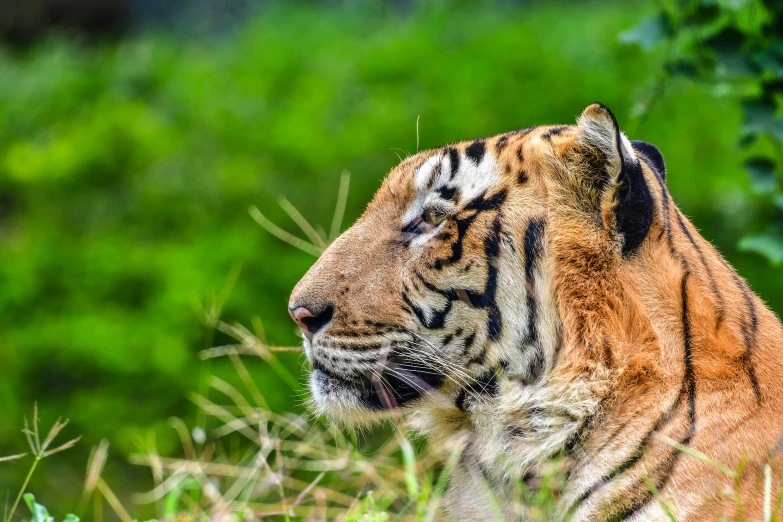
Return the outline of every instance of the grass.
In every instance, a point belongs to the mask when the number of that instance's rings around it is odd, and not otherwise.
[[[69,422],[57,419],[42,442],[40,435],[39,428],[38,408],[36,403],[33,410],[32,430],[25,416],[23,430],[29,446],[33,461],[9,511],[4,512],[4,521],[11,521],[33,475],[42,460],[72,447],[79,441],[79,437],[70,440],[56,447],[52,447],[54,441]],[[23,453],[7,457],[0,458],[0,462],[8,462],[20,460],[26,457],[28,453]]]
[[[201,353],[204,358],[229,357],[243,386],[238,388],[212,375],[208,388],[213,398],[195,392],[190,398],[206,416],[209,429],[191,428],[178,418],[170,418],[170,425],[181,440],[181,458],[158,455],[152,440],[143,451],[130,455],[130,462],[150,469],[155,487],[134,497],[134,503],[155,505],[159,519],[172,521],[335,520],[361,522],[439,520],[439,507],[452,470],[457,462],[462,448],[456,446],[445,462],[429,454],[399,426],[389,426],[389,438],[372,449],[359,441],[369,434],[342,431],[317,417],[272,411],[250,375],[244,358],[258,357],[277,370],[281,385],[290,385],[292,393],[301,393],[301,386],[277,360],[276,352],[293,348],[270,346],[260,335],[245,328],[217,321],[216,327],[235,338],[237,343],[208,349]],[[542,474],[533,488],[520,484],[513,503],[516,513],[527,520],[542,521],[553,519],[565,480],[562,467],[556,462],[542,468]],[[101,476],[110,447],[106,440],[94,448],[88,463],[83,495],[77,513],[83,516],[93,502],[92,520],[103,521],[102,500],[106,501],[119,520],[131,522],[133,509],[124,507]],[[4,520],[11,521],[22,498],[26,499],[32,513],[44,508],[25,495],[27,482],[43,460],[75,445],[77,438],[53,448],[54,441],[67,423],[58,421],[41,441],[36,409],[31,426],[24,429],[31,453],[2,458],[0,462],[19,461],[31,454],[34,458],[27,476]],[[741,507],[739,484],[744,468],[731,469],[704,454],[659,435],[660,440],[724,473],[736,486],[725,493]],[[778,521],[783,493],[772,499],[772,472],[768,465],[764,470],[764,522]],[[651,481],[647,485],[672,522],[676,522],[675,508],[666,502]],[[747,512],[734,520],[753,518],[756,514]],[[54,519],[34,517],[30,520],[46,522]],[[68,515],[66,522],[78,521],[76,515]],[[493,520],[504,520],[499,512]]]

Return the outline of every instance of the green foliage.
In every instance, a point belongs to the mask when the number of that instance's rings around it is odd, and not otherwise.
[[[659,12],[621,35],[621,41],[637,44],[647,51],[666,41],[668,49],[664,69],[669,77],[680,76],[705,82],[714,86],[714,92],[721,95],[732,95],[741,101],[743,120],[737,141],[742,148],[752,155],[743,164],[753,191],[766,196],[765,204],[773,213],[767,233],[746,235],[738,245],[741,250],[759,253],[776,265],[783,262],[783,208],[779,205],[783,192],[783,120],[780,109],[783,98],[783,3],[778,0],[677,0],[661,3]]]

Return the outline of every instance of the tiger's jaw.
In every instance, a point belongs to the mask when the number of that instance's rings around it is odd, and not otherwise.
[[[371,383],[364,379],[353,381],[337,376],[323,368],[315,367],[310,374],[309,386],[316,412],[344,425],[367,424],[377,420],[383,412],[372,391]]]
[[[419,365],[414,364],[399,351],[399,345],[386,345],[377,353],[368,353],[360,361],[343,359],[346,348],[335,347],[335,342],[305,339],[305,350],[313,369],[309,378],[311,401],[316,412],[344,425],[367,425],[398,417],[403,413],[419,406],[438,393],[447,376],[424,369]]]

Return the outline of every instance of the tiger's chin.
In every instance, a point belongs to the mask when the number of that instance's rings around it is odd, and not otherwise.
[[[348,380],[335,375],[321,368],[317,368],[312,371],[309,381],[309,386],[311,393],[311,401],[317,414],[323,415],[332,421],[343,426],[369,426],[379,424],[386,420],[397,418],[402,414],[402,410],[394,401],[393,394],[386,390],[378,390],[369,379]],[[386,397],[379,396],[379,394],[386,394]]]

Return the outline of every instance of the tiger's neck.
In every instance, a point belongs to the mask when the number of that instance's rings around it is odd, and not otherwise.
[[[620,263],[611,256],[599,237],[593,245],[570,240],[584,234],[568,234],[567,226],[553,227],[541,273],[552,277],[536,277],[538,320],[548,323],[537,347],[545,359],[546,372],[538,376],[518,370],[530,365],[499,363],[459,396],[455,403],[446,400],[414,417],[413,424],[422,428],[436,442],[459,440],[462,445],[462,464],[468,475],[482,477],[494,487],[522,478],[541,463],[559,454],[568,456],[575,470],[583,470],[608,443],[609,438],[622,435],[620,426],[647,410],[650,422],[638,424],[642,433],[659,427],[676,412],[680,417],[672,438],[687,443],[695,432],[696,376],[717,371],[709,365],[717,359],[725,359],[726,368],[738,368],[737,374],[729,376],[759,403],[763,399],[753,363],[753,351],[758,343],[758,315],[764,306],[714,248],[700,236],[672,204],[665,217],[650,230],[650,238],[635,256]],[[500,349],[518,350],[518,345]]]

